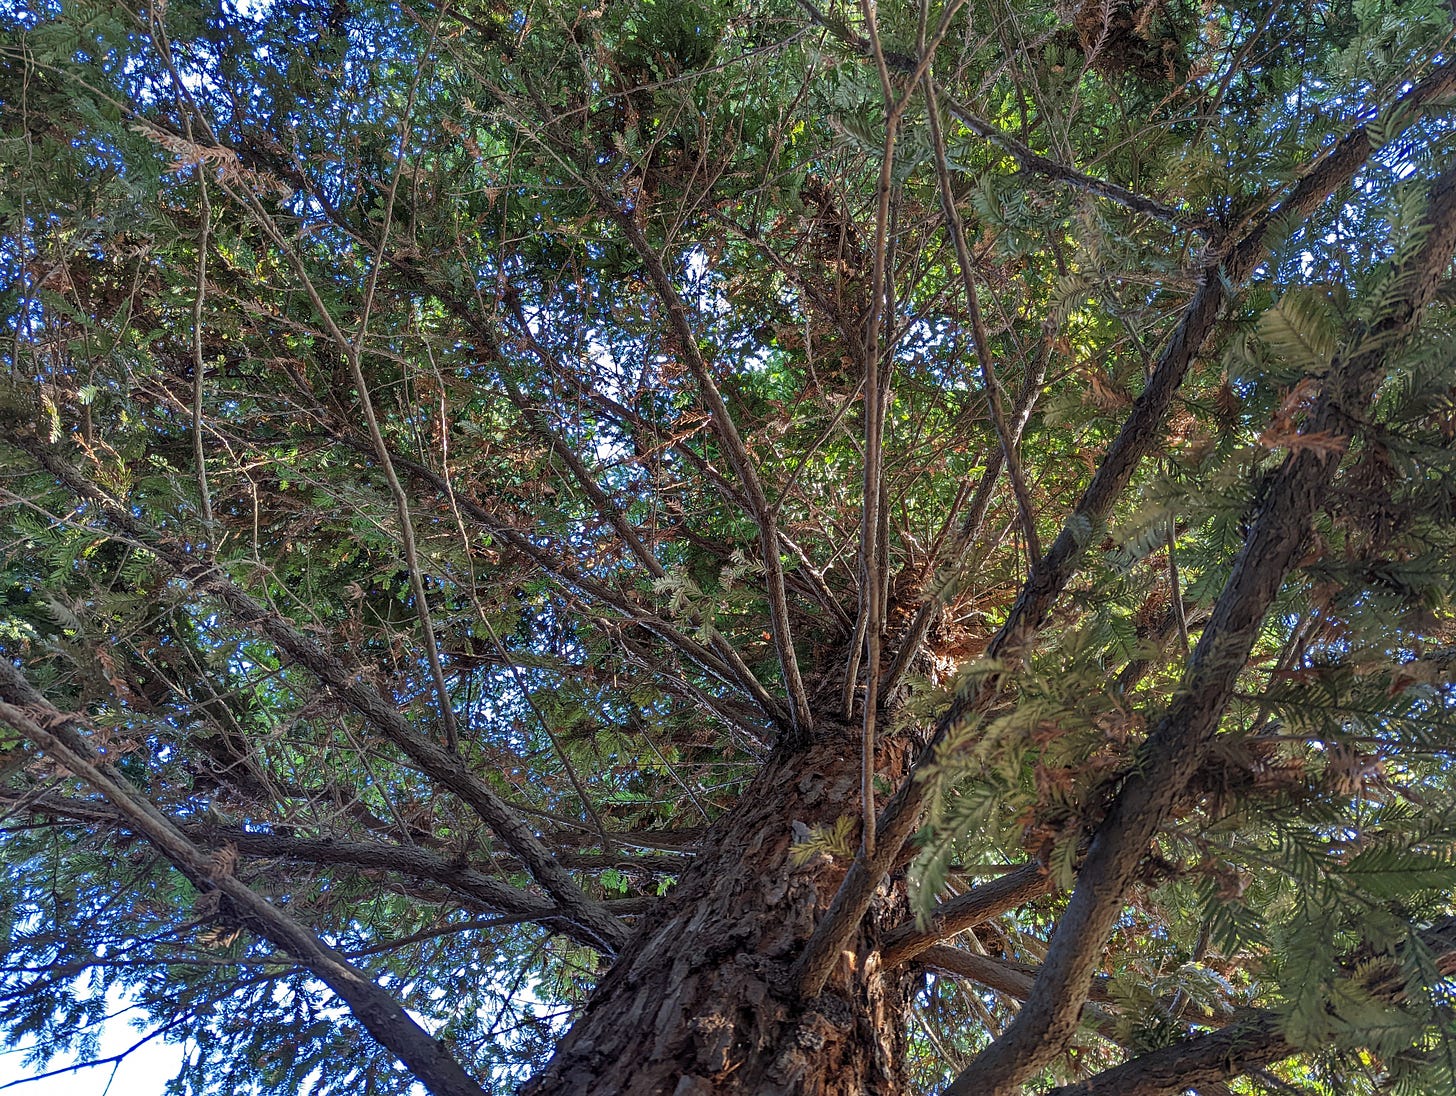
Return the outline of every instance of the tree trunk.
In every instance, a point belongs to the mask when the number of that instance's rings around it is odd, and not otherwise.
[[[844,876],[847,860],[822,854],[800,867],[791,862],[790,851],[809,828],[860,816],[858,738],[846,732],[832,742],[820,742],[802,751],[776,753],[731,812],[713,826],[695,863],[623,951],[544,1070],[523,1090],[531,1096],[638,1094],[645,1096],[725,1096],[731,1094],[814,1096],[895,1096],[904,1091],[905,1019],[913,984],[904,971],[881,972],[875,955],[879,932],[906,919],[903,882],[887,883],[821,996],[800,1000],[787,973]],[[880,764],[882,776],[896,782],[905,769],[904,743],[887,743]]]

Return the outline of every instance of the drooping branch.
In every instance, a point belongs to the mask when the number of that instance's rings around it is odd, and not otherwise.
[[[446,1050],[442,1042],[421,1028],[389,993],[327,944],[241,882],[217,860],[192,843],[138,791],[89,747],[76,723],[35,695],[24,708],[0,699],[0,720],[102,794],[150,843],[204,893],[216,892],[243,924],[299,961],[338,995],[370,1034],[399,1058],[420,1082],[442,1096],[483,1096],[483,1091]],[[0,680],[15,691],[14,669],[0,659]]]
[[[454,858],[417,846],[323,836],[306,837],[249,828],[172,820],[172,825],[192,842],[211,851],[231,846],[244,856],[304,864],[322,868],[350,868],[433,884],[468,907],[509,916],[515,921],[532,921],[595,948],[596,938],[573,924],[553,902],[492,877]],[[19,794],[0,791],[0,804],[26,815],[70,820],[116,832],[131,829],[129,820],[113,807],[53,794]],[[588,863],[626,867],[636,867],[636,857],[560,857],[578,866]],[[627,899],[607,904],[616,915],[641,913],[653,903]],[[14,700],[4,662],[0,664],[0,698]],[[675,861],[665,866],[668,871],[681,871],[682,863]]]
[[[16,418],[9,441],[79,497],[96,506],[108,525],[144,547],[176,577],[224,608],[235,622],[268,638],[285,656],[317,677],[424,772],[461,798],[524,863],[530,873],[560,904],[564,915],[595,935],[603,949],[613,951],[626,939],[626,930],[597,903],[585,897],[568,872],[557,863],[528,824],[455,754],[416,732],[395,707],[343,663],[278,614],[258,603],[219,567],[190,555],[184,546],[149,529],[132,511],[79,473],[50,444],[36,437],[31,425]]]
[[[1266,253],[1269,233],[1277,221],[1305,218],[1349,180],[1373,149],[1366,127],[1361,125],[1313,162],[1284,199],[1265,211],[1203,271],[1199,285],[1163,350],[1145,387],[1063,528],[1025,582],[1005,621],[983,654],[987,660],[1014,660],[1043,625],[1051,607],[1076,572],[1096,530],[1126,488],[1139,464],[1158,444],[1161,427],[1181,383],[1213,331],[1231,290],[1249,279]],[[998,696],[1005,680],[1000,673],[988,675],[979,686],[956,697],[939,720],[931,740],[882,812],[878,825],[880,844],[874,857],[855,861],[795,969],[802,991],[817,994],[866,908],[879,881],[918,822],[929,784],[920,778],[951,731]],[[1456,61],[1448,60],[1403,96],[1386,114],[1412,124],[1426,107],[1456,92]]]
[[[1075,1025],[1076,1013],[1142,857],[1204,755],[1275,598],[1298,559],[1315,513],[1391,355],[1414,331],[1456,249],[1456,168],[1453,164],[1432,185],[1421,246],[1400,271],[1385,306],[1348,355],[1333,362],[1304,433],[1319,443],[1294,448],[1272,479],[1263,506],[1192,655],[1178,693],[1145,742],[1114,803],[1095,834],[1067,908],[1060,919],[1035,990],[1013,1024],[947,1090],[953,1096],[1010,1092],[1059,1054]]]

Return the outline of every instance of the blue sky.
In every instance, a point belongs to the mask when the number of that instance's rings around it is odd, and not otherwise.
[[[119,1065],[110,1064],[35,1080],[31,1079],[46,1071],[24,1065],[24,1050],[0,1051],[0,1091],[17,1096],[101,1096],[109,1091],[109,1096],[161,1096],[167,1083],[177,1073],[184,1051],[184,1046],[153,1040],[127,1056]],[[101,1056],[116,1055],[141,1038],[141,1034],[119,1017],[107,1025],[101,1039]],[[48,1070],[60,1069],[75,1059],[66,1058],[52,1062]]]

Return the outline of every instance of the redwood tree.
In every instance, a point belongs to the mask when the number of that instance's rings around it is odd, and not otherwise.
[[[0,854],[7,871],[0,1028],[39,1074],[63,1051],[88,1059],[119,1001],[141,1016],[139,1035],[184,1045],[176,1093],[887,1094],[1456,1092],[1456,797],[1450,785],[1456,652],[1456,137],[1452,9],[1434,0],[825,3],[789,0],[634,0],[602,5],[287,0],[58,3],[0,14],[0,268],[7,321],[0,386]]]

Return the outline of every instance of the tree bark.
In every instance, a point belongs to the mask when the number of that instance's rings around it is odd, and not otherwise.
[[[797,866],[790,852],[811,828],[860,816],[858,743],[849,727],[835,728],[833,740],[775,754],[733,810],[711,829],[700,855],[653,916],[628,943],[545,1069],[523,1089],[529,1096],[727,1096],[733,1094],[800,1096],[895,1096],[904,1091],[905,1021],[914,978],[904,970],[883,970],[876,955],[881,933],[908,916],[902,880],[884,881],[859,933],[843,953],[823,992],[807,1000],[796,995],[788,971],[843,878],[848,859],[821,853]],[[905,772],[906,743],[890,742],[882,745],[880,774],[893,781]]]

